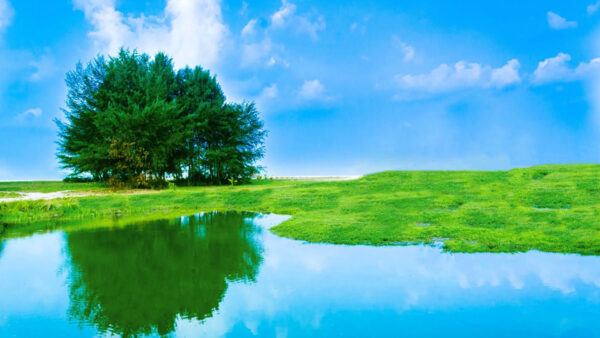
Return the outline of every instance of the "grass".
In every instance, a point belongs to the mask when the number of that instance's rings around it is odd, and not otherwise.
[[[14,233],[20,229],[40,229],[39,221],[43,227],[55,227],[66,221],[90,217],[100,217],[96,222],[118,214],[133,218],[178,216],[199,211],[222,210],[257,211],[293,215],[291,219],[271,229],[276,234],[305,241],[341,244],[365,244],[380,245],[421,243],[430,244],[442,241],[446,250],[454,252],[515,252],[533,249],[552,252],[588,254],[600,255],[600,165],[552,165],[505,171],[393,171],[369,175],[357,180],[328,182],[274,180],[257,181],[250,185],[231,187],[182,187],[150,194],[108,194],[43,201],[25,201],[0,203],[0,223],[5,224],[5,233]],[[90,184],[36,183],[37,191],[70,190],[104,190],[101,186]],[[26,183],[6,183],[16,191],[22,191],[20,184],[32,188]],[[0,190],[9,190],[0,183]]]
[[[0,198],[16,198],[20,196],[22,196],[21,195],[14,192],[4,191],[0,191]]]
[[[0,182],[0,193],[19,192],[41,192],[45,193],[68,190],[77,192],[94,191],[108,191],[108,189],[97,183],[67,183],[60,181],[22,181],[18,182]]]

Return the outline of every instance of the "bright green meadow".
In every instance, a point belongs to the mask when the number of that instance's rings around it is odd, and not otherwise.
[[[210,187],[178,187],[160,191],[133,191],[113,193],[100,185],[91,183],[19,182],[0,183],[0,191],[40,191],[44,192],[65,190],[95,192],[91,196],[46,200],[0,203],[0,224],[4,224],[4,236],[16,235],[21,231],[41,230],[83,222],[95,216],[93,223],[111,225],[117,219],[122,223],[136,219],[162,218],[202,211],[253,211],[292,215],[289,220],[270,229],[278,235],[311,242],[381,245],[425,243],[443,245],[444,249],[453,252],[515,252],[533,250],[600,255],[600,165],[578,165],[541,166],[507,171],[392,171],[373,174],[349,181],[254,180],[251,185]]]

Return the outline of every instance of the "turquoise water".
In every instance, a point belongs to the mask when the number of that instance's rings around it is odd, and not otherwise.
[[[514,254],[450,254],[427,246],[381,247],[310,244],[278,237],[269,232],[268,228],[284,220],[285,216],[244,213],[204,213],[176,219],[147,222],[116,227],[64,232],[59,231],[6,240],[0,247],[0,337],[43,337],[133,335],[166,335],[178,337],[216,336],[269,337],[342,336],[459,336],[463,337],[600,336],[600,257],[533,252]]]

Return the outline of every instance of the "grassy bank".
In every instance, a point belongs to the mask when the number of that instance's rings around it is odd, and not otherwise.
[[[109,191],[109,189],[97,183],[67,183],[59,181],[28,181],[26,182],[0,182],[0,192],[4,193],[8,197],[9,192],[40,192],[44,193],[69,190],[70,191],[80,192],[89,191]]]
[[[553,252],[592,254],[600,254],[600,165],[556,165],[493,172],[443,171],[382,172],[351,181],[321,182],[291,181],[258,181],[249,186],[180,188],[155,193],[133,194],[110,194],[45,201],[25,201],[0,204],[0,220],[8,228],[31,227],[24,224],[42,220],[47,224],[60,224],[63,220],[94,216],[112,216],[116,214],[140,217],[153,217],[181,215],[204,210],[240,210],[268,212],[294,215],[291,219],[271,229],[279,235],[307,241],[346,244],[359,244],[432,243],[442,241],[446,249],[455,252],[513,252],[534,249]],[[96,186],[86,186],[87,190],[104,189]],[[20,192],[17,182],[12,186]]]

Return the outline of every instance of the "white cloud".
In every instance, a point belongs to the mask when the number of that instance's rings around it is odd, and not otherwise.
[[[284,57],[285,47],[281,44],[273,43],[271,37],[273,32],[277,30],[292,29],[299,33],[304,33],[314,40],[319,40],[318,32],[325,29],[325,22],[323,17],[318,17],[316,20],[312,21],[306,16],[296,14],[296,7],[293,3],[283,0],[280,8],[270,16],[270,23],[265,27],[258,27],[259,20],[255,19],[251,19],[242,30],[241,35],[244,41],[242,45],[241,62],[241,67],[256,66],[262,66],[271,67],[278,65],[289,68],[289,64]]]
[[[538,63],[538,66],[534,72],[533,77],[533,82],[538,84],[566,80],[570,80],[572,71],[567,66],[567,62],[571,61],[571,55],[564,53],[560,53],[554,57],[548,58]]]
[[[304,82],[300,89],[298,93],[299,97],[308,100],[313,100],[321,98],[325,91],[324,87],[319,80],[315,79],[316,80],[308,80]]]
[[[592,59],[588,62],[581,62],[575,69],[575,74],[576,78],[584,78],[588,77],[593,78],[597,78],[598,72],[600,69],[600,57]]]
[[[459,61],[452,67],[442,64],[427,74],[411,75],[405,75],[400,78],[405,87],[418,89],[419,88],[434,91],[440,90],[442,91],[454,89],[460,87],[470,87],[478,84],[480,80],[482,72],[482,66],[477,63],[469,63],[465,61]]]
[[[296,29],[300,32],[304,32],[308,34],[313,40],[319,39],[318,32],[324,30],[326,26],[324,18],[321,16],[314,21],[310,21],[307,17],[298,17],[297,20]]]
[[[242,1],[242,6],[238,13],[240,14],[238,15],[242,15],[242,16],[246,14],[248,9],[248,3],[246,1]]]
[[[271,22],[270,29],[280,29],[286,27],[291,27],[298,32],[307,34],[314,40],[318,40],[318,32],[324,30],[326,26],[324,18],[320,16],[315,20],[310,20],[307,16],[301,15],[296,15],[296,6],[292,3],[286,0],[282,0],[282,6],[275,13],[271,15]]]
[[[243,44],[242,49],[242,53],[241,66],[244,67],[250,66],[258,64],[262,60],[269,54],[272,48],[272,43],[270,39],[265,39],[261,41],[256,43]]]
[[[584,81],[592,109],[592,119],[596,127],[600,129],[600,80],[600,58],[595,58],[587,62],[580,62],[576,67],[569,64],[571,60],[571,55],[564,53],[559,53],[554,57],[548,58],[540,62],[533,74],[531,82],[535,85],[541,85],[559,82]]]
[[[254,99],[259,110],[263,113],[269,113],[273,111],[273,107],[277,105],[277,98],[279,94],[279,89],[276,83],[272,83],[271,85],[264,87],[258,95]]]
[[[296,10],[296,6],[293,4],[285,0],[282,0],[282,5],[279,10],[274,13],[271,17],[271,23],[273,27],[281,27],[285,26],[287,20],[293,15]]]
[[[568,63],[571,59],[571,55],[564,53],[559,53],[554,57],[548,58],[540,62],[533,74],[532,82],[539,85],[556,82],[565,82],[585,79],[595,77],[600,69],[600,58],[593,59],[589,62],[582,62],[576,67],[570,67]]]
[[[600,130],[600,76],[594,76],[589,78],[586,84],[586,90],[591,102],[592,114],[592,120],[597,130]],[[600,55],[600,35],[597,31],[594,37],[594,50],[596,55]],[[599,59],[595,59],[591,61],[590,60],[590,64],[595,64],[594,61]]]
[[[289,63],[284,59],[278,55],[273,55],[266,63],[266,64],[268,67],[272,67],[276,65],[279,65],[285,68],[287,68],[289,67]]]
[[[393,42],[396,47],[400,50],[403,56],[403,60],[406,62],[411,61],[414,57],[415,53],[415,49],[413,46],[409,45],[402,41],[396,36],[393,36]]]
[[[362,24],[360,24],[357,22],[353,22],[349,27],[350,32],[357,32],[361,34],[361,35],[365,35],[366,33],[366,25]]]
[[[40,108],[31,108],[16,116],[16,119],[19,120],[23,120],[29,117],[30,116],[35,118],[40,117],[42,113],[42,109]]]
[[[10,4],[7,0],[0,0],[0,33],[4,32],[5,29],[12,23],[12,19],[14,15],[14,11]]]
[[[199,64],[208,68],[213,67],[218,61],[228,30],[222,21],[220,2],[216,0],[168,0],[163,14],[159,17],[141,15],[137,17],[127,16],[115,9],[115,0],[75,0],[75,7],[84,11],[86,18],[94,28],[89,35],[93,40],[96,48],[96,52],[114,54],[121,46],[138,49],[151,54],[161,51],[167,52],[174,60],[177,66],[192,65]]]
[[[242,30],[241,35],[244,36],[254,35],[256,33],[256,29],[255,28],[258,21],[257,19],[252,19],[246,24]]]
[[[501,88],[513,84],[520,82],[521,80],[519,73],[520,62],[516,59],[510,59],[507,64],[502,67],[498,68],[492,70],[491,79],[491,84],[496,87]]]
[[[402,49],[402,50],[404,54],[404,61],[409,61],[413,59],[414,57],[415,52],[415,48],[414,47],[409,45],[403,44]]]
[[[42,80],[51,76],[56,70],[55,60],[49,52],[46,52],[38,57],[38,58],[29,62],[29,66],[34,69],[33,73],[30,75],[29,80],[35,82]]]
[[[547,14],[547,20],[550,27],[550,28],[558,30],[564,29],[573,28],[577,27],[577,22],[575,21],[568,21],[564,18],[554,12],[548,11]]]
[[[366,34],[367,30],[367,24],[370,20],[371,18],[371,14],[363,16],[362,20],[356,21],[352,23],[349,27],[350,32],[357,32],[364,36]]]
[[[242,30],[241,35],[243,39],[241,58],[241,67],[256,66],[262,66],[271,67],[278,65],[285,67],[290,67],[284,56],[285,50],[283,44],[279,44],[273,43],[272,37],[272,33],[278,30],[290,29],[300,33],[307,34],[311,39],[315,40],[319,39],[318,33],[325,29],[325,22],[324,17],[320,16],[314,20],[309,19],[307,16],[296,14],[296,5],[286,0],[283,0],[280,8],[270,16],[270,20],[265,27],[259,27],[260,20],[255,19],[251,19]]]
[[[261,66],[271,67],[276,65],[280,65],[287,68],[289,65],[287,61],[281,57],[279,53],[283,51],[283,47],[273,43],[271,39],[267,36],[262,41],[251,43],[242,44],[241,67],[257,66]]]
[[[482,88],[494,87],[501,88],[520,82],[520,77],[518,72],[519,64],[517,59],[513,59],[508,61],[506,65],[499,68],[493,68],[490,66],[482,66],[481,64],[462,61],[457,62],[452,68],[444,63],[429,72],[429,73],[413,75],[396,75],[395,80],[401,89],[427,92],[431,93],[446,92],[467,88],[479,87]]]
[[[600,7],[600,2],[596,2],[596,3],[591,4],[587,6],[586,10],[589,15],[591,15],[595,13]]]
[[[259,97],[265,99],[272,99],[278,96],[278,88],[276,84],[272,84],[269,86],[264,88]]]
[[[88,34],[93,39],[97,49],[101,52],[115,53],[126,41],[131,39],[132,32],[125,22],[125,18],[121,12],[114,9],[114,1],[110,0],[103,1],[101,0],[74,0],[74,4],[77,9],[83,10],[86,18],[95,29]]]

